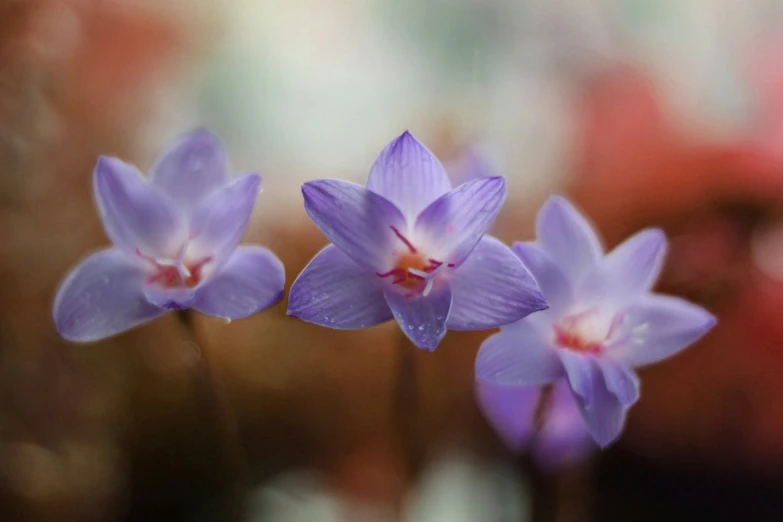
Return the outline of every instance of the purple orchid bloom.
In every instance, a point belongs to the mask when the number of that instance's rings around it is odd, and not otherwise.
[[[559,379],[551,387],[547,396],[542,393],[542,388],[535,386],[503,386],[477,381],[475,391],[478,404],[486,419],[509,449],[517,453],[528,452],[540,468],[547,471],[555,471],[587,459],[596,447],[583,421],[566,379]],[[546,401],[541,405],[540,400]]]
[[[682,299],[649,292],[659,276],[666,249],[666,239],[662,231],[655,229],[642,230],[606,256],[593,229],[571,204],[561,197],[553,197],[541,208],[536,225],[538,241],[515,243],[513,248],[537,280],[550,308],[503,328],[483,343],[476,360],[477,380],[504,385],[542,385],[566,376],[585,423],[596,442],[604,448],[619,435],[624,424],[627,410],[639,398],[639,380],[633,369],[665,359],[702,337],[715,323],[715,318],[705,310]]]
[[[283,296],[284,270],[279,259],[268,249],[258,246],[237,246],[247,227],[260,187],[260,176],[252,172],[231,181],[226,153],[218,138],[205,131],[197,131],[184,137],[164,153],[153,166],[148,180],[134,167],[115,158],[100,157],[94,171],[93,184],[98,207],[106,232],[114,246],[87,257],[64,280],[55,299],[53,313],[57,330],[64,339],[80,342],[100,340],[154,319],[168,311],[192,308],[203,313],[228,319],[244,318],[279,302]]]
[[[511,250],[495,238],[484,235],[500,209],[507,192],[503,177],[488,177],[467,182],[453,190],[441,163],[409,133],[405,132],[383,150],[370,171],[366,187],[338,180],[319,180],[306,183],[302,189],[307,213],[332,243],[317,254],[295,281],[290,292],[288,313],[303,320],[336,329],[360,329],[396,319],[403,331],[416,346],[433,351],[449,329],[458,330],[489,329],[515,321],[547,306],[532,276]]]

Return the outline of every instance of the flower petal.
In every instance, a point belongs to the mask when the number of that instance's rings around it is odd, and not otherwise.
[[[214,276],[202,286],[197,288],[193,308],[206,314],[229,319],[241,319],[262,311],[282,300],[285,281],[285,274],[283,264],[269,249],[259,246],[252,246],[241,246],[234,251],[218,274]]]
[[[122,332],[160,316],[164,311],[148,303],[144,297],[142,289],[146,275],[145,267],[136,260],[118,249],[112,248],[91,255],[78,265],[67,277],[60,287],[54,301],[53,314],[58,333],[67,340],[79,342],[88,342],[100,340]]]
[[[715,317],[702,308],[679,298],[655,294],[645,296],[626,311],[624,326],[631,336],[615,346],[611,347],[610,356],[616,360],[634,367],[644,366],[668,358],[699,339],[709,331],[716,323]]]
[[[391,320],[393,316],[384,296],[382,282],[374,272],[362,269],[357,264],[334,245],[328,245],[315,256],[296,279],[289,293],[288,314],[308,322],[337,329],[358,329],[370,327]]]
[[[547,471],[554,471],[576,463],[586,458],[595,447],[590,434],[583,420],[569,385],[566,379],[562,379],[553,384],[549,398],[549,403],[544,412],[544,419],[533,445],[531,452],[537,464]]]
[[[229,182],[229,165],[225,150],[218,137],[205,130],[198,130],[183,137],[160,156],[151,169],[150,174],[151,182],[162,190],[166,194],[186,213],[190,213],[207,197],[213,192]]]
[[[555,380],[563,375],[563,368],[553,348],[552,349],[535,329],[524,320],[511,326],[503,328],[500,332],[489,337],[481,346],[476,359],[475,367],[476,379],[500,385],[537,385],[546,384]]]
[[[392,202],[411,223],[420,212],[439,197],[451,190],[451,183],[441,163],[430,151],[406,130],[403,134],[388,144],[380,154],[372,167],[365,187]]]
[[[479,381],[474,384],[474,390],[478,405],[487,421],[511,451],[522,452],[530,440],[535,431],[534,415],[539,402],[540,394],[540,388],[535,386],[502,386]]]
[[[574,396],[583,419],[595,442],[604,448],[614,441],[622,431],[625,421],[627,409],[613,392],[609,390],[596,364],[588,359],[592,384],[591,403],[586,402],[584,398],[574,390]]]
[[[186,230],[183,218],[170,199],[146,181],[135,167],[115,158],[100,156],[94,171],[93,181],[97,204],[107,234],[115,245],[132,255],[137,255],[137,250],[145,255],[153,257],[163,257],[174,255],[186,236]]]
[[[331,242],[362,267],[382,272],[388,271],[394,261],[393,249],[400,246],[394,230],[407,231],[407,225],[404,217],[394,205],[383,197],[358,185],[343,181],[326,179],[305,183],[302,188],[307,213]]]
[[[421,238],[428,247],[428,254],[439,260],[459,265],[466,259],[498,214],[506,195],[506,183],[503,177],[488,177],[467,182],[444,195],[429,205],[418,217],[415,224],[416,237]]]
[[[450,280],[453,304],[447,328],[457,330],[477,330],[493,328],[514,322],[534,312],[547,308],[547,304],[533,278],[516,255],[505,245],[494,237],[484,236],[467,259],[453,274]]]
[[[426,297],[421,295],[408,296],[395,288],[386,288],[384,294],[394,316],[404,333],[417,347],[431,351],[435,350],[447,331],[446,325],[452,304],[452,295],[448,284],[440,287],[435,287]]]
[[[261,180],[258,174],[250,173],[236,179],[228,185],[215,192],[200,204],[192,216],[190,227],[191,242],[187,252],[196,258],[213,257],[214,271],[219,271],[221,266],[229,259],[245,232],[260,189]]]
[[[558,349],[557,353],[564,368],[571,388],[575,395],[579,396],[582,400],[585,406],[589,408],[592,404],[595,384],[595,377],[594,365],[590,356],[583,355],[567,349]]]
[[[544,204],[538,214],[536,224],[536,233],[538,243],[551,259],[557,263],[573,284],[577,283],[586,273],[596,265],[601,258],[603,250],[594,229],[578,210],[565,198],[558,196],[552,196]]]
[[[144,296],[151,305],[167,310],[185,310],[191,307],[195,299],[195,292],[193,288],[171,288],[156,284],[145,284],[143,290]]]
[[[538,285],[551,310],[556,313],[563,311],[572,304],[573,292],[569,280],[558,264],[553,261],[539,245],[533,242],[514,242],[512,249],[531,273]]]
[[[602,301],[610,299],[616,307],[621,308],[652,288],[660,274],[666,251],[666,236],[660,229],[646,229],[629,238],[616,248],[588,274],[579,293],[589,299]]]
[[[638,400],[640,393],[640,382],[636,373],[623,365],[606,358],[596,358],[595,362],[601,370],[606,386],[609,391],[617,396],[623,406],[629,407]]]

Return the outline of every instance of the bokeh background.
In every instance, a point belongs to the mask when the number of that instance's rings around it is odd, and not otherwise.
[[[783,1],[768,0],[0,0],[0,520],[12,522],[347,521],[536,521],[783,520],[783,105]],[[333,177],[362,182],[383,145],[408,128],[440,157],[455,180],[489,172],[507,176],[511,193],[493,232],[506,241],[532,238],[532,219],[542,200],[555,191],[569,196],[593,219],[610,247],[643,226],[664,226],[672,241],[661,290],[692,298],[719,316],[720,324],[701,344],[642,373],[643,394],[618,445],[568,468],[544,471],[504,447],[475,406],[472,383],[474,354],[486,333],[450,333],[434,355],[414,350],[393,323],[358,332],[333,332],[285,317],[285,302],[255,317],[229,324],[201,316],[171,316],[103,342],[76,347],[58,339],[51,318],[52,298],[64,274],[82,257],[107,243],[91,199],[91,173],[98,154],[117,155],[145,169],[175,136],[202,125],[222,136],[237,171],[260,171],[265,183],[246,240],[271,246],[286,264],[288,285],[326,241],[303,212],[299,185],[313,178]]]

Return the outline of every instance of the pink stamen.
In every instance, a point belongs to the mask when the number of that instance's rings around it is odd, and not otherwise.
[[[212,256],[208,256],[203,259],[194,265],[191,269],[191,271],[198,270],[213,260]]]
[[[161,279],[166,275],[166,271],[162,271],[150,277],[147,281],[148,283],[152,283],[156,282]]]
[[[142,253],[139,248],[136,248],[136,254],[145,261],[146,261],[153,264],[153,265],[157,266],[157,264],[155,261],[155,259]]]
[[[418,251],[409,240],[402,235],[396,227],[390,225],[390,227],[395,234],[407,247],[411,253],[416,254]]]
[[[607,339],[611,339],[615,337],[624,320],[624,314],[617,314],[613,319],[607,334]]]
[[[174,270],[170,270],[168,271],[165,279],[165,283],[167,286],[171,286],[174,280],[179,274],[175,269]]]
[[[390,226],[395,235],[406,246],[410,253],[404,253],[398,256],[396,267],[386,272],[374,272],[377,276],[383,278],[394,277],[390,284],[400,285],[411,291],[403,295],[406,297],[412,297],[419,294],[427,296],[433,288],[434,280],[442,268],[455,267],[454,263],[445,263],[433,258],[424,258],[418,254],[416,247],[394,226]]]
[[[434,259],[430,258],[429,262],[434,265],[434,268],[437,268],[443,264],[443,262],[438,261]],[[456,266],[455,263],[449,263],[448,262],[447,267],[452,268]]]

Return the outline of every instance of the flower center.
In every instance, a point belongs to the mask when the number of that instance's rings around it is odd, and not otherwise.
[[[154,266],[155,271],[147,280],[148,284],[156,283],[168,288],[181,288],[185,287],[190,288],[195,287],[202,279],[202,270],[205,265],[212,261],[213,257],[209,256],[196,260],[186,259],[186,254],[189,243],[188,239],[181,248],[176,258],[155,258],[145,255],[139,249],[135,250],[140,257]]]
[[[590,353],[595,354],[600,353],[607,344],[615,338],[618,332],[618,328],[622,322],[623,314],[608,315],[597,309],[591,309],[581,313],[568,316],[553,326],[556,346],[582,353]]]
[[[385,273],[376,272],[377,276],[383,278],[392,278],[392,284],[397,285],[409,291],[408,296],[412,296],[419,293],[424,296],[428,296],[434,285],[436,277],[446,268],[451,268],[456,265],[450,263],[446,264],[441,261],[424,256],[396,227],[391,226],[392,231],[405,246],[407,251],[398,256],[393,268]]]

